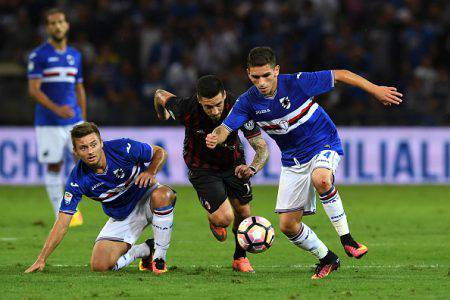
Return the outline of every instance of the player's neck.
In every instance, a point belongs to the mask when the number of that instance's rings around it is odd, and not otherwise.
[[[269,94],[265,95],[265,98],[273,98],[276,93],[277,89],[277,77],[274,81],[274,83],[272,89]]]
[[[67,47],[67,39],[65,38],[60,41],[57,41],[51,38],[48,40],[51,45],[58,51],[65,51]]]
[[[107,166],[106,157],[104,152],[102,149],[102,156],[100,160],[99,165],[94,168],[95,173],[100,174],[106,173],[105,172],[107,168]]]

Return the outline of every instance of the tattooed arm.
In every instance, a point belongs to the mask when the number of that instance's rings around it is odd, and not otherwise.
[[[247,179],[254,175],[264,167],[269,158],[269,154],[266,142],[259,133],[258,135],[250,138],[248,140],[251,146],[255,150],[255,154],[252,163],[249,165],[243,165],[237,166],[235,170],[235,174],[238,178],[242,178]]]

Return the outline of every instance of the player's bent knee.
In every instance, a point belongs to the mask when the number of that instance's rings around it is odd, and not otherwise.
[[[227,211],[225,212],[217,211],[212,214],[209,217],[210,222],[219,227],[227,227],[233,222],[234,218],[234,216],[232,212]]]
[[[280,229],[283,233],[284,234],[289,237],[295,235],[298,231],[298,224],[295,222],[280,222]]]
[[[152,192],[151,196],[152,208],[154,209],[163,207],[168,206],[174,204],[176,199],[176,195],[175,193],[170,187],[166,186],[160,186]]]
[[[323,172],[315,174],[314,174],[312,178],[314,186],[319,191],[317,192],[322,193],[326,192],[331,189],[333,184],[332,180],[332,176]]]

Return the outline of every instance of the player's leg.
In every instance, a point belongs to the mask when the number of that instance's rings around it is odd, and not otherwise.
[[[230,202],[228,201],[226,190],[221,174],[213,171],[209,171],[189,170],[189,179],[197,193],[199,199],[202,205],[207,212],[208,220],[210,225],[210,229],[212,233],[217,240],[222,242],[226,240],[227,234],[226,227],[230,225],[234,218],[233,210],[232,210]]]
[[[38,160],[41,164],[46,164],[47,166],[44,177],[45,187],[53,209],[56,219],[58,215],[60,206],[63,195],[63,184],[61,176],[61,169],[63,157],[63,153],[65,142],[63,137],[60,131],[61,127],[55,126],[36,126],[36,136]]]
[[[348,224],[347,219],[339,193],[334,184],[334,173],[337,167],[339,160],[339,155],[333,151],[322,151],[315,160],[313,165],[312,180],[314,187],[318,192],[324,209],[337,233],[340,237],[341,242],[345,250],[348,255],[359,259],[369,251],[367,247],[355,241],[351,236]]]
[[[159,185],[151,194],[151,207],[153,215],[152,224],[154,236],[155,250],[153,257],[153,261],[152,265],[154,273],[159,274],[167,271],[166,262],[166,253],[170,245],[174,215],[174,208],[176,200],[176,194],[173,189],[164,185]]]
[[[246,252],[239,244],[237,238],[237,230],[239,225],[243,220],[251,215],[250,205],[249,203],[252,199],[252,189],[250,181],[240,179],[234,175],[234,171],[229,173],[224,173],[224,180],[226,187],[228,197],[233,208],[234,216],[234,221],[232,230],[234,235],[235,245],[235,251],[233,257],[232,268],[237,271],[242,272],[255,272],[250,262],[246,256]]]
[[[315,273],[312,278],[323,278],[339,267],[339,258],[330,250],[325,245],[317,236],[314,231],[301,221],[304,214],[305,208],[315,208],[315,191],[309,174],[309,170],[311,162],[297,166],[289,167],[282,167],[276,207],[276,211],[279,215],[280,225],[280,229],[294,245],[309,252],[320,260]],[[313,210],[307,213],[313,213]]]

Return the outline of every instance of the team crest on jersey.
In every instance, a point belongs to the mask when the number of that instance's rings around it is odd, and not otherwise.
[[[71,55],[67,55],[66,58],[67,62],[69,65],[73,65],[75,64],[75,60],[73,56]]]
[[[245,129],[249,130],[253,130],[255,126],[255,124],[253,120],[250,120],[244,124]]]
[[[73,197],[73,195],[69,192],[65,192],[64,195],[64,201],[66,205],[69,205]]]
[[[281,120],[279,124],[280,127],[283,131],[287,132],[288,128],[289,130],[289,125],[288,121],[284,120]]]
[[[31,60],[28,64],[28,71],[30,71],[30,72],[34,70],[34,64]]]
[[[280,102],[283,108],[288,109],[290,108],[291,104],[290,99],[287,97],[283,97],[279,99]]]
[[[125,177],[125,173],[123,169],[120,168],[113,171],[113,172],[115,176],[119,179],[121,179]]]

